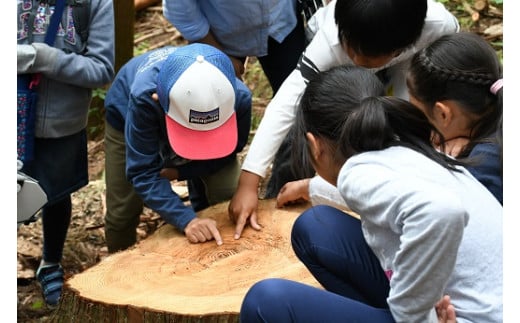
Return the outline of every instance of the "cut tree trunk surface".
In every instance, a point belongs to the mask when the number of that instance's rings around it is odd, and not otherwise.
[[[60,304],[51,321],[58,322],[238,322],[238,315],[243,298],[249,288],[256,282],[265,278],[274,277],[291,279],[321,288],[319,284],[294,254],[290,241],[290,233],[294,221],[310,204],[289,207],[282,209],[275,208],[275,200],[259,200],[258,216],[263,229],[258,232],[247,226],[239,240],[233,240],[234,226],[228,218],[228,201],[199,212],[199,216],[213,218],[217,221],[224,244],[218,247],[214,240],[200,244],[192,244],[172,226],[164,225],[149,237],[130,249],[109,256],[96,265],[72,277],[66,282]]]

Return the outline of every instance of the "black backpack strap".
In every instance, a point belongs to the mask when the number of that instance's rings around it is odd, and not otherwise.
[[[77,31],[80,36],[82,43],[84,43],[87,41],[89,33],[89,25],[91,1],[89,0],[73,0],[74,4],[73,5],[73,17],[74,23],[77,29]]]

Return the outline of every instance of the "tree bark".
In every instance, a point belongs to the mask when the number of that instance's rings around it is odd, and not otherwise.
[[[115,72],[117,73],[121,67],[133,57],[134,43],[133,44],[134,34],[135,12],[136,12],[135,5],[135,1],[131,0],[119,0],[113,1],[114,13],[115,43]]]
[[[213,218],[217,221],[224,244],[218,247],[214,240],[200,244],[192,244],[171,225],[164,225],[149,237],[132,248],[109,256],[85,271],[75,275],[65,282],[64,289],[58,308],[52,318],[52,322],[220,322],[237,322],[241,303],[246,292],[255,282],[268,277],[286,278],[322,288],[294,254],[290,241],[290,233],[294,221],[310,204],[289,207],[282,209],[275,208],[275,200],[259,200],[258,217],[263,228],[260,232],[246,226],[240,239],[234,240],[234,224],[229,220],[227,211],[228,201],[199,212],[199,216]]]

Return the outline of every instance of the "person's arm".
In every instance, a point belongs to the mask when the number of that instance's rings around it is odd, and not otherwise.
[[[474,164],[466,167],[471,174],[490,191],[501,204],[503,204],[503,173],[502,158],[500,148],[497,144],[491,143],[482,143],[476,145],[472,150],[468,158],[475,158]]]
[[[350,62],[347,54],[343,52],[337,38],[337,30],[333,19],[324,19],[317,33],[304,52],[305,63],[298,66],[286,79],[267,107],[243,163],[238,186],[228,208],[230,219],[237,223],[235,237],[239,238],[244,227],[248,220],[254,228],[260,228],[256,220],[256,210],[258,203],[258,188],[261,178],[265,177],[268,168],[273,161],[276,153],[294,122],[298,102],[306,86],[306,80],[315,73],[326,70],[334,66]],[[327,6],[327,17],[333,17],[334,6]]]
[[[252,227],[258,230],[261,228],[257,221],[256,215],[256,211],[258,203],[258,189],[261,178],[265,176],[268,166],[272,163],[275,154],[294,121],[295,111],[298,100],[306,85],[298,70],[294,70],[285,81],[266,109],[256,133],[254,137],[242,166],[237,189],[231,200],[228,208],[230,219],[236,223],[235,238],[239,238],[248,220]]]
[[[422,191],[419,195],[423,194],[422,198],[415,196],[424,203],[417,203],[411,199],[404,199],[400,204],[401,212],[394,219],[395,224],[402,223],[401,245],[394,262],[395,270],[390,281],[391,288],[388,299],[389,306],[396,321],[426,322],[431,321],[435,323],[436,313],[432,306],[444,290],[455,265],[458,248],[462,239],[467,215],[459,204],[459,200],[451,196],[449,192],[440,195],[435,191]]]
[[[329,183],[319,176],[315,176],[310,180],[309,187],[309,193],[310,199],[313,205],[323,204],[327,205],[332,206],[341,210],[350,211],[350,209],[341,195],[337,187]]]
[[[125,125],[126,155],[126,171],[128,179],[133,185],[135,190],[141,197],[147,206],[154,210],[168,223],[183,231],[191,220],[195,219],[196,215],[193,209],[184,205],[180,197],[172,190],[170,181],[160,175],[163,165],[163,161],[160,154],[162,130],[160,125],[164,120],[164,114],[160,106],[152,99],[146,100],[147,93],[141,93],[138,98],[131,96]]]
[[[210,30],[210,25],[208,20],[204,14],[201,8],[198,0],[162,0],[163,8],[163,14],[168,21],[182,34],[184,38],[190,42],[194,42],[204,38]]]
[[[90,29],[85,54],[65,51],[48,45],[44,43],[33,43],[29,45],[18,45],[18,73],[42,73],[48,78],[64,82],[81,87],[92,88],[100,87],[110,82],[114,76],[114,48],[113,7],[111,1],[100,1],[92,0],[91,8]]]
[[[338,191],[337,187],[327,182],[321,177],[317,175],[313,177],[286,183],[281,189],[277,197],[277,207],[281,207],[301,202],[310,201],[312,205],[328,205],[344,211],[351,211]]]
[[[262,118],[243,164],[242,170],[255,174],[261,178],[265,177],[268,168],[272,163],[278,149],[294,123],[297,106],[309,80],[321,71],[325,71],[335,66],[353,63],[343,50],[337,38],[337,28],[334,21],[334,5],[330,5],[323,8],[322,18],[317,23],[317,30],[316,34],[305,50],[296,68],[286,79],[267,107]]]

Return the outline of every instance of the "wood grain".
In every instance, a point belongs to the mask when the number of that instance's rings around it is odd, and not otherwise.
[[[54,322],[82,322],[86,320],[147,322],[162,320],[180,322],[237,322],[241,303],[246,292],[255,282],[268,277],[288,278],[322,288],[296,257],[290,243],[290,231],[295,220],[309,205],[292,206],[284,209],[275,208],[275,200],[260,200],[258,210],[259,220],[264,229],[258,232],[247,226],[239,240],[233,239],[234,225],[228,218],[228,201],[209,208],[199,213],[200,217],[210,217],[216,219],[224,242],[220,247],[213,241],[200,244],[192,244],[172,226],[164,225],[152,235],[131,249],[111,255],[87,270],[70,278],[66,283],[64,292]]]

